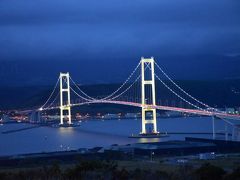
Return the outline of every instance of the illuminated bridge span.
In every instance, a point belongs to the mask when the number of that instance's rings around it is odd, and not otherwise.
[[[140,103],[131,102],[125,101],[117,101],[99,100],[94,100],[90,102],[81,103],[71,104],[70,107],[74,107],[79,106],[90,104],[114,104],[121,105],[132,106],[141,108],[142,107],[160,110],[171,111],[179,112],[184,113],[200,115],[205,116],[215,116],[221,118],[231,119],[238,120],[240,119],[240,115],[228,114],[224,112],[214,112],[206,110],[189,109],[176,107],[165,106],[155,105],[156,106],[150,105],[143,105]],[[60,106],[55,106],[57,107],[53,107],[45,109],[41,109],[41,111],[45,110],[56,109],[60,109]]]
[[[214,122],[214,117],[222,118],[226,122],[232,125],[227,119],[231,119],[240,120],[240,116],[238,115],[228,114],[211,107],[191,95],[172,80],[154,60],[154,58],[142,58],[141,60],[133,71],[120,87],[110,94],[100,98],[96,97],[92,97],[82,90],[78,84],[74,82],[69,73],[61,73],[52,92],[44,104],[37,111],[43,111],[55,109],[60,109],[60,124],[64,124],[64,120],[67,120],[68,125],[72,123],[71,112],[72,107],[90,104],[101,104],[103,103],[125,105],[139,107],[142,109],[142,127],[141,134],[145,134],[152,133],[157,134],[156,110],[174,111],[179,112],[213,117],[213,124]],[[156,101],[161,93],[159,92],[160,88],[156,87],[156,81],[168,90],[171,95],[188,105],[188,108],[164,105]],[[146,125],[152,126],[151,132],[147,131]],[[213,125],[213,134],[215,131]],[[58,86],[60,87],[58,92]]]

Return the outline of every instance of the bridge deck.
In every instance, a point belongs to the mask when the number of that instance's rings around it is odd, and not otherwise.
[[[140,103],[131,102],[121,101],[100,100],[99,100],[95,100],[91,101],[82,103],[73,104],[69,105],[72,107],[84,105],[89,104],[99,104],[103,103],[108,104],[114,104],[131,106],[138,107],[143,107],[143,106],[160,110],[170,111],[174,111],[179,112],[192,114],[208,116],[215,116],[220,118],[224,118],[236,120],[240,120],[240,115],[226,114],[228,113],[222,112],[212,112],[202,109],[204,110],[196,109],[190,109],[175,107],[166,106],[154,105],[143,105]],[[52,108],[41,109],[44,110],[57,109],[60,107],[50,107]]]

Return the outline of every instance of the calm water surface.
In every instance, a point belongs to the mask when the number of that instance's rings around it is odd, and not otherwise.
[[[99,146],[103,147],[112,145],[113,144],[125,144],[137,142],[159,141],[174,140],[184,140],[185,137],[198,137],[211,138],[211,135],[171,135],[167,138],[141,139],[132,139],[127,137],[132,134],[137,134],[140,132],[141,124],[141,119],[123,119],[121,120],[89,120],[81,123],[81,127],[69,128],[60,128],[42,127],[6,134],[1,133],[7,130],[13,130],[31,126],[30,124],[7,124],[0,126],[0,151],[0,156],[17,154],[30,153],[43,152],[67,150],[82,148],[89,148]],[[212,132],[212,123],[211,118],[205,117],[189,117],[187,118],[174,118],[158,119],[158,130],[162,132]],[[222,128],[221,122],[217,122],[218,129]]]

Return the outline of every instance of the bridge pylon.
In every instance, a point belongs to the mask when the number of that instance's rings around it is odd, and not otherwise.
[[[60,125],[63,125],[64,123],[64,118],[67,118],[68,124],[71,124],[71,110],[70,93],[70,88],[69,73],[60,73]],[[64,103],[64,99],[66,96],[67,101],[65,102]]]
[[[153,57],[149,58],[143,58],[142,56],[141,61],[141,93],[142,113],[142,129],[141,134],[155,134],[159,133],[157,130],[156,111],[156,109],[152,107],[156,105],[155,77],[154,70],[154,59]],[[150,86],[151,92],[151,97],[148,97],[152,100],[150,100],[151,104],[148,104],[146,98],[146,86]],[[152,128],[150,132],[146,130],[146,126],[147,124],[151,124],[152,126]],[[151,71],[150,76],[148,77],[146,77],[145,70],[146,69],[150,71]],[[149,65],[149,69],[145,67]]]

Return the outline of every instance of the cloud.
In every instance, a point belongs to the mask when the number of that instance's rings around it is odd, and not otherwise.
[[[119,23],[127,24],[130,22],[134,24],[143,23],[164,23],[169,24],[177,22],[184,23],[188,23],[194,25],[226,25],[235,24],[239,25],[238,18],[240,14],[239,11],[240,2],[231,0],[230,1],[224,0],[215,0],[211,1],[203,0],[196,0],[192,1],[186,0],[174,0],[170,1],[164,0],[149,0],[151,1],[139,0],[126,1],[116,0],[113,1],[109,0],[98,1],[94,0],[70,0],[66,1],[62,0],[53,0],[49,1],[45,0],[34,0],[36,1],[26,0],[19,1],[17,0],[2,0],[0,3],[0,16],[1,24],[29,24],[73,23],[99,24],[104,23],[110,24]]]
[[[223,55],[226,55],[224,56],[235,58],[236,57],[240,57],[240,53],[228,53]]]
[[[22,61],[26,60],[37,61],[77,60],[81,64],[85,61],[111,61],[116,59],[120,59],[126,64],[131,58],[136,60],[142,56],[169,57],[173,56],[174,58],[166,58],[170,61],[177,61],[175,57],[180,56],[188,57],[189,56],[188,62],[197,61],[210,61],[205,58],[197,60],[189,57],[202,55],[222,55],[239,53],[240,45],[240,1],[236,0],[157,0],[103,0],[99,1],[95,0],[16,0],[0,0],[0,61]]]

